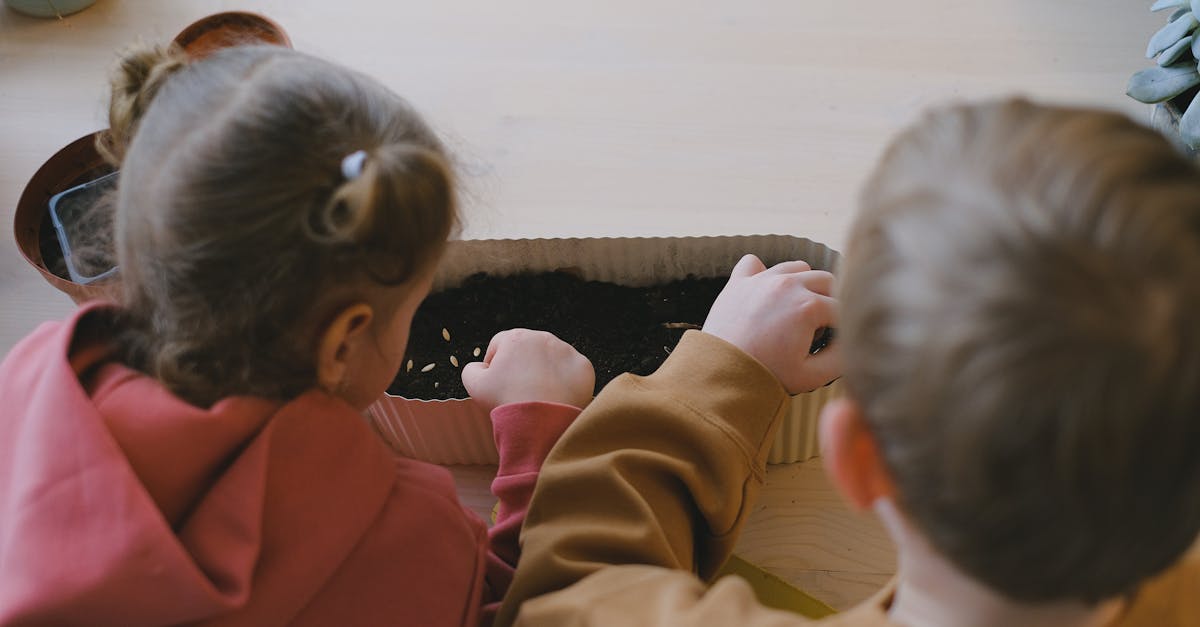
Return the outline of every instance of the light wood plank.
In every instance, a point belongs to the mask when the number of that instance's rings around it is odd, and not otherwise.
[[[896,571],[895,550],[883,527],[872,514],[851,511],[828,481],[819,459],[800,463],[769,466],[766,484],[735,550],[746,559],[775,574],[839,610],[844,610],[869,597],[891,578]]]
[[[104,125],[105,76],[118,49],[137,38],[162,42],[204,14],[237,8],[261,11],[285,25],[298,48],[359,68],[409,98],[443,134],[457,155],[467,198],[467,237],[698,235],[777,232],[803,235],[840,248],[860,184],[888,138],[926,106],[946,100],[1019,92],[1047,99],[1112,107],[1145,119],[1148,109],[1123,95],[1128,75],[1147,64],[1140,53],[1163,17],[1148,13],[1146,3],[1123,0],[918,0],[876,3],[769,0],[747,4],[712,0],[618,0],[584,5],[537,0],[400,3],[261,0],[105,0],[62,21],[33,19],[0,9],[0,224],[11,225],[13,208],[26,180],[50,154],[73,139]],[[4,227],[0,244],[0,306],[7,311],[0,329],[0,353],[42,319],[61,315],[64,307],[48,296],[17,297],[41,291],[31,276]]]

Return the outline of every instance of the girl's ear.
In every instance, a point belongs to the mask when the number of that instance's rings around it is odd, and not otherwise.
[[[327,392],[334,393],[340,389],[344,381],[351,362],[373,318],[373,309],[367,303],[359,302],[345,307],[338,312],[333,319],[320,333],[316,357],[318,385]]]
[[[823,464],[830,479],[845,499],[855,508],[861,510],[869,510],[877,499],[894,496],[894,483],[887,469],[874,436],[867,424],[861,406],[851,398],[841,398],[828,403],[822,411],[820,419],[820,439]]]

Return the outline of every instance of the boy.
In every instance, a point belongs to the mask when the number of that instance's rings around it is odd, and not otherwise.
[[[847,397],[828,406],[822,417],[823,462],[832,481],[854,506],[876,511],[899,549],[899,575],[880,595],[821,625],[991,626],[1200,625],[1200,559],[1184,556],[1200,528],[1200,175],[1164,139],[1119,115],[1009,101],[951,108],[930,116],[893,143],[865,190],[841,274],[837,348],[810,358],[801,345],[836,318],[827,277],[792,262],[767,270],[752,256],[741,261],[701,332],[690,333],[656,375],[620,378],[601,393],[555,449],[543,470],[522,536],[523,556],[498,624],[545,625],[800,625],[804,618],[762,607],[745,584],[729,577],[708,588],[695,576],[710,577],[728,556],[763,480],[765,455],[788,394],[822,384],[844,358]]]

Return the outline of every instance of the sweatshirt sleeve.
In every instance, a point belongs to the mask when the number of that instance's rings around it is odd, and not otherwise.
[[[1181,627],[1200,624],[1200,543],[1197,543],[1172,567],[1147,583],[1136,593],[1122,618],[1113,627]]]
[[[494,436],[499,454],[499,468],[490,489],[499,500],[495,523],[488,532],[489,544],[486,569],[485,617],[492,615],[498,609],[500,600],[510,585],[519,554],[519,535],[540,469],[551,449],[581,410],[573,406],[544,402],[527,402],[502,405],[491,412]]]
[[[728,557],[765,476],[765,460],[777,422],[790,405],[787,393],[767,368],[716,336],[689,331],[659,371],[647,377],[624,375],[605,388],[558,444],[543,469],[521,536],[522,559],[496,624],[512,625],[523,602],[576,586],[558,595],[560,609],[572,606],[571,597],[578,596],[580,613],[589,610],[582,605],[598,598],[580,581],[608,565],[645,565],[695,573],[708,580]],[[630,611],[657,611],[663,608],[631,606],[618,599],[607,599]],[[652,568],[665,578],[681,573]]]

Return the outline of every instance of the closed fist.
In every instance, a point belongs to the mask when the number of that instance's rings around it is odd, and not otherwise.
[[[555,402],[582,408],[590,402],[595,382],[595,374],[590,361],[571,346],[550,333],[525,329],[512,329],[498,333],[492,338],[483,361],[469,363],[462,369],[463,384],[470,396],[488,412],[499,406],[511,403],[534,401]]]

